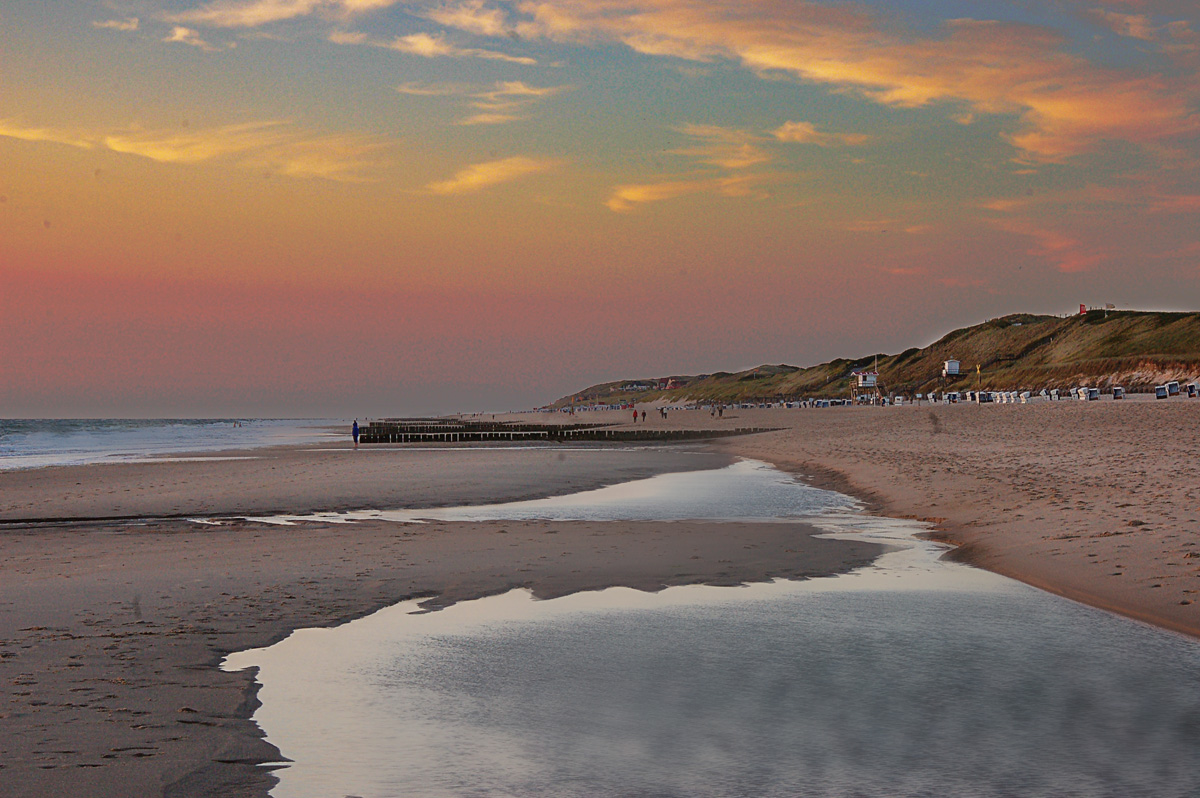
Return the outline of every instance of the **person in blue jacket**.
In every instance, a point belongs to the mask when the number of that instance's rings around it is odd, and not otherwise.
[[[357,449],[359,444],[359,440],[360,434],[359,425],[357,419],[353,422],[352,431],[352,435],[354,443],[354,448]]]

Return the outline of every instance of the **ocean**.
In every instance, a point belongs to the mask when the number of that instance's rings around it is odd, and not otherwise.
[[[280,445],[315,443],[338,438],[329,428],[339,424],[348,428],[350,423],[328,419],[54,419],[0,419],[0,470],[115,462],[134,462],[150,458],[159,459],[187,453],[217,452]]]

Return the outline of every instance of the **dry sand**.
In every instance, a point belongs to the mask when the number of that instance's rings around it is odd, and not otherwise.
[[[798,524],[610,523],[305,524],[289,528],[241,521],[213,527],[173,518],[143,522],[8,523],[0,532],[0,796],[264,796],[274,780],[260,764],[280,758],[250,720],[256,691],[252,673],[224,673],[216,669],[222,654],[276,642],[297,627],[334,625],[410,597],[428,596],[434,606],[525,586],[541,598],[619,584],[650,590],[685,583],[727,584],[841,572],[866,564],[880,552],[873,544],[813,539],[810,529]],[[227,514],[256,510],[497,501],[568,492],[666,471],[719,466],[729,458],[673,447],[638,451],[534,451],[442,452],[260,452],[262,460],[49,469],[0,475],[4,512],[19,518],[170,513]]]
[[[704,411],[672,411],[665,422],[649,413],[649,427],[783,427],[779,432],[718,440],[716,449],[769,462],[807,478],[809,482],[854,494],[877,513],[932,521],[934,537],[960,545],[951,556],[1082,602],[1200,638],[1200,401],[1180,398],[1161,402],[1140,400],[989,405],[966,404],[812,409],[730,410],[718,421]]]

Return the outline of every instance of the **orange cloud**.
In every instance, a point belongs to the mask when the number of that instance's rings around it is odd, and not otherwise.
[[[13,119],[0,119],[0,137],[11,138],[24,141],[53,143],[86,149],[93,149],[97,143],[94,139],[84,134],[55,128],[41,127],[31,127]]]
[[[757,0],[721,5],[701,0],[524,0],[514,4],[521,18],[502,22],[522,37],[586,43],[616,41],[646,55],[677,57],[694,61],[733,60],[763,75],[786,73],[810,82],[853,92],[888,106],[917,107],[943,102],[965,104],[968,114],[1012,114],[1021,126],[1007,138],[1027,159],[1055,161],[1091,150],[1104,140],[1148,142],[1200,132],[1188,80],[1100,67],[1067,50],[1063,38],[1048,30],[1027,25],[975,20],[949,20],[934,37],[909,34],[856,6],[831,6],[798,0]]]
[[[435,35],[423,32],[402,36],[386,41],[373,40],[365,34],[338,30],[330,34],[328,40],[336,44],[349,45],[365,44],[428,58],[448,57],[453,58],[472,58],[497,61],[525,65],[537,65],[537,60],[529,57],[515,56],[494,50],[461,47],[449,41],[441,34]]]
[[[437,195],[455,195],[473,193],[527,176],[552,169],[558,162],[552,159],[542,159],[523,156],[516,156],[508,158],[471,165],[459,171],[451,179],[431,183],[426,186],[427,190]]]
[[[497,51],[475,48],[461,48],[447,41],[444,36],[424,33],[417,33],[406,36],[398,37],[384,46],[395,51],[431,58],[442,57],[467,57],[529,65],[537,64],[536,59],[513,56]]]
[[[459,125],[489,125],[502,124],[526,119],[525,113],[534,105],[546,99],[573,87],[567,86],[532,86],[521,81],[499,81],[489,88],[456,83],[425,84],[417,83],[407,83],[397,87],[398,93],[420,97],[454,97],[470,99],[470,106],[479,111],[459,121]]]
[[[495,37],[508,35],[512,32],[504,12],[497,8],[486,8],[481,0],[471,0],[457,5],[447,5],[424,12],[425,17],[446,27],[450,27],[466,31],[476,35]]]
[[[757,195],[759,185],[767,180],[763,177],[751,174],[712,178],[680,179],[651,183],[618,185],[605,203],[610,210],[619,213],[627,213],[644,204],[660,202],[690,195],[705,194],[715,194],[728,197],[744,197]]]
[[[812,123],[788,121],[772,132],[775,138],[782,142],[801,143],[807,143],[825,147],[844,145],[861,145],[866,143],[870,140],[869,136],[858,134],[842,134],[819,132]]]
[[[114,30],[124,32],[130,32],[138,30],[139,26],[139,20],[136,16],[125,19],[118,19],[99,21],[93,21],[92,25],[97,28]]]
[[[465,126],[482,125],[491,125],[504,124],[521,120],[523,118],[518,115],[489,112],[482,112],[460,119],[457,124]]]
[[[704,0],[519,0],[506,4],[467,0],[412,10],[416,14],[471,35],[593,44],[615,41],[643,54],[702,62],[730,60],[765,76],[785,74],[836,90],[851,91],[881,104],[913,108],[938,103],[957,103],[956,119],[969,120],[980,114],[1013,115],[1019,123],[1005,138],[1028,161],[1059,161],[1093,150],[1106,140],[1150,143],[1200,132],[1194,74],[1156,75],[1099,66],[1070,50],[1062,36],[1037,26],[967,19],[949,20],[933,35],[908,32],[894,20],[856,5],[831,5],[803,0],[752,0],[719,4]],[[341,18],[397,4],[402,0],[219,0],[169,17],[172,22],[223,27],[250,27],[316,14]],[[1187,22],[1178,19],[1159,24],[1139,7],[1137,14],[1098,10],[1090,18],[1125,35],[1159,42],[1161,50],[1197,48],[1196,37]],[[487,49],[459,47],[439,35],[417,33],[399,37],[383,46],[424,57],[469,57],[533,65],[536,60]],[[824,138],[800,124],[779,134],[810,143],[862,143],[847,137]],[[339,33],[338,41],[364,42],[362,35]]]
[[[765,163],[773,158],[756,144],[762,139],[753,134],[738,130],[709,125],[700,125],[692,124],[684,127],[681,131],[687,135],[700,140],[704,143],[698,146],[672,150],[672,153],[693,157],[707,164],[729,170],[738,170]]]
[[[219,48],[215,47],[204,40],[196,30],[177,25],[173,27],[171,33],[161,41],[168,43],[179,43],[199,48],[207,52],[216,52]]]
[[[1099,8],[1089,10],[1091,15],[1103,25],[1119,35],[1140,39],[1146,41],[1154,41],[1157,37],[1157,29],[1147,15],[1122,13]]]
[[[342,17],[392,6],[398,0],[252,0],[248,2],[236,0],[217,0],[198,8],[166,16],[166,21],[226,28],[241,28],[256,27],[322,12]]]
[[[59,144],[88,149],[101,148],[162,163],[193,165],[211,161],[232,158],[241,166],[293,177],[312,177],[343,182],[364,182],[383,165],[378,157],[387,146],[382,140],[355,134],[315,134],[297,129],[283,121],[263,121],[184,131],[149,130],[138,127],[108,132],[74,132],[57,129],[25,126],[11,120],[0,120],[0,137]]]
[[[1026,219],[995,221],[996,226],[1003,230],[1032,238],[1035,245],[1026,253],[1048,262],[1061,272],[1074,273],[1089,271],[1109,258],[1109,253],[1097,244],[1084,242],[1071,233]]]

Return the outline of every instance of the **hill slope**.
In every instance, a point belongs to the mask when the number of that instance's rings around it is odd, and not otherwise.
[[[910,349],[896,355],[874,354],[854,360],[840,359],[805,368],[783,365],[766,365],[736,373],[670,377],[670,388],[659,388],[659,380],[626,380],[596,385],[557,401],[555,407],[573,403],[668,400],[744,401],[849,396],[851,370],[873,367],[877,356],[880,383],[888,393],[909,394],[934,390],[964,390],[976,386],[975,365],[980,366],[979,381],[985,389],[1002,390],[1064,388],[1082,384],[1103,388],[1120,384],[1133,391],[1144,390],[1171,379],[1190,380],[1200,374],[1200,313],[1179,313],[1098,310],[1068,317],[1015,314],[954,331],[927,347]],[[941,372],[945,359],[961,360],[962,377],[942,383]]]

